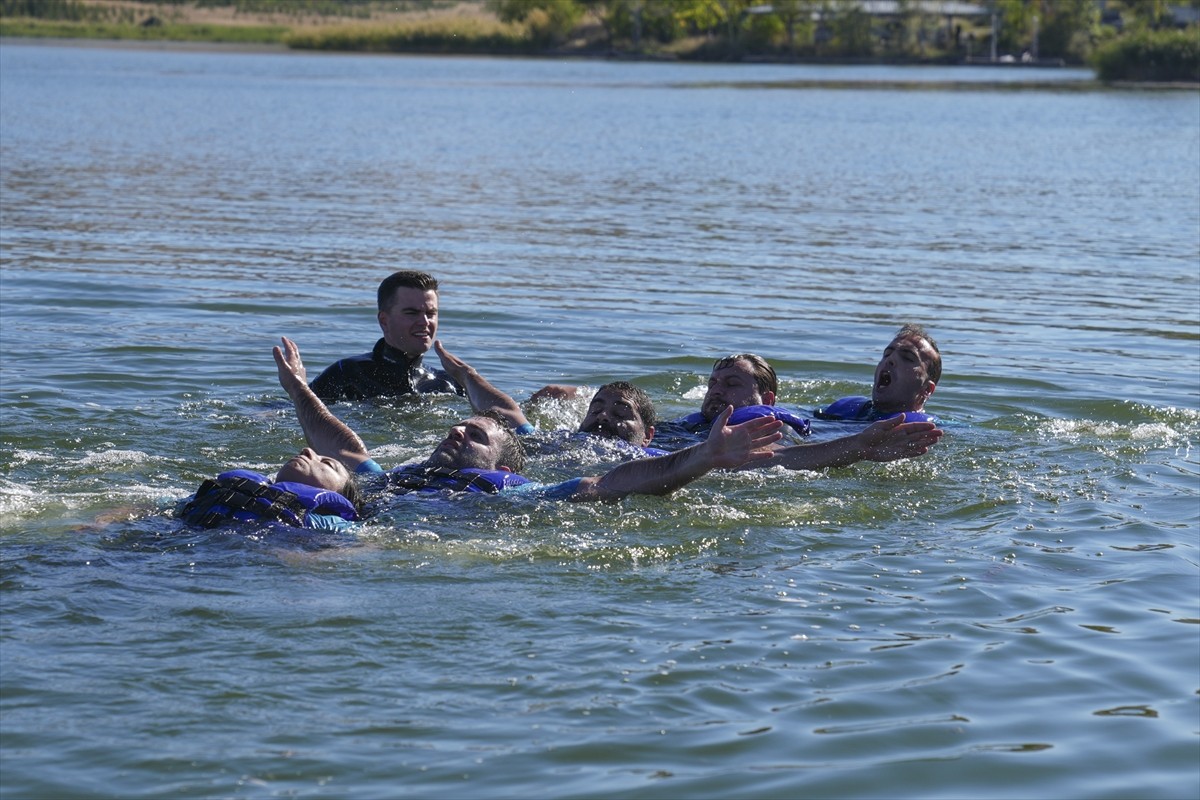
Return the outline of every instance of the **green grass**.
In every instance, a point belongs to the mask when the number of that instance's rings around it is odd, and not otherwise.
[[[157,41],[190,41],[256,44],[282,43],[289,29],[284,26],[235,26],[165,23],[160,25],[142,26],[137,24],[98,22],[80,22],[45,20],[22,17],[1,17],[0,22],[0,37],[69,38]]]
[[[295,29],[284,26],[188,24],[167,22],[149,26],[128,22],[55,20],[24,17],[0,17],[0,36],[15,37],[164,41],[194,41],[228,43],[281,44],[300,49],[381,52],[460,53],[485,54],[525,54],[539,51],[540,45],[522,24],[509,24],[476,19],[451,19],[387,25],[362,23]]]
[[[433,20],[391,25],[341,25],[294,31],[283,38],[288,47],[300,49],[341,50],[376,52],[393,52],[511,54],[536,52],[539,48],[524,25],[473,19]]]

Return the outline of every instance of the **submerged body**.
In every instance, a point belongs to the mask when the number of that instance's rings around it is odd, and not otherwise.
[[[377,397],[399,397],[416,394],[443,393],[460,393],[459,389],[444,371],[429,369],[423,365],[421,356],[410,356],[389,345],[384,338],[379,338],[372,351],[340,360],[327,367],[312,383],[312,390],[325,402],[344,400],[362,400]]]

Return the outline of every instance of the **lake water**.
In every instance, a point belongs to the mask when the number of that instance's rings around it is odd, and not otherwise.
[[[1200,93],[1077,89],[1090,74],[1070,71],[839,68],[419,58],[4,43],[0,48],[0,553],[0,794],[6,797],[1196,798],[1200,778]],[[808,473],[714,474],[670,496],[605,505],[423,500],[383,517],[342,548],[184,528],[161,513],[206,477],[234,465],[271,470],[302,444],[268,350],[284,334],[298,340],[311,372],[375,342],[374,287],[396,268],[425,268],[442,280],[441,340],[520,400],[545,383],[636,379],[668,418],[695,409],[713,358],[743,350],[770,357],[781,377],[780,403],[803,409],[866,389],[880,350],[903,321],[924,322],[941,344],[946,371],[928,408],[944,420],[945,439],[924,459]],[[335,407],[387,466],[424,456],[466,404],[446,399]],[[539,479],[606,469],[603,453],[534,460],[528,472]],[[578,408],[560,407],[539,415],[546,429],[577,422]],[[930,82],[902,92],[873,81]]]

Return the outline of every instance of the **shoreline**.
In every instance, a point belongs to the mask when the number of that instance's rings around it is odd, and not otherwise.
[[[165,50],[205,52],[238,52],[287,53],[300,52],[281,43],[225,42],[198,40],[136,39],[108,39],[85,37],[42,37],[2,36],[0,40],[0,47],[15,44],[25,44],[33,46],[51,46],[99,49]]]
[[[879,62],[854,62],[782,60],[757,60],[746,62],[681,60],[608,53],[561,53],[530,54],[391,52],[348,50],[318,50],[290,47],[281,43],[225,42],[199,40],[137,39],[108,39],[84,37],[40,37],[0,36],[0,47],[19,44],[31,46],[129,50],[265,54],[303,54],[455,58],[484,58],[576,61],[580,60],[686,64],[724,64],[734,67],[746,65],[877,67],[886,66],[900,69],[930,67],[977,70],[1003,68],[1008,65],[951,63],[938,64]],[[681,86],[696,88],[713,86],[754,89],[852,89],[1020,91],[1025,90],[1078,91],[1131,90],[1158,91],[1200,91],[1200,83],[1121,81],[1104,84],[1093,77],[1089,79],[1007,81],[985,80],[951,80],[929,81],[832,79],[764,81],[731,81],[687,83]]]

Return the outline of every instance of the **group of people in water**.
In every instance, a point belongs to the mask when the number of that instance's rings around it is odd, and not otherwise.
[[[660,424],[648,394],[627,380],[604,384],[592,395],[578,433],[623,443],[630,458],[600,476],[579,477],[551,485],[522,477],[526,459],[524,440],[536,431],[519,403],[485,379],[476,369],[447,351],[438,340],[438,283],[433,276],[417,271],[399,271],[386,278],[378,287],[378,321],[383,334],[370,352],[336,361],[310,382],[296,343],[286,337],[273,350],[280,383],[292,401],[308,445],[270,477],[247,470],[232,470],[207,481],[178,510],[186,522],[210,527],[231,520],[270,522],[323,530],[341,530],[362,520],[365,497],[427,492],[532,492],[549,499],[576,501],[616,500],[631,494],[665,495],[716,469],[744,469],[771,466],[807,471],[847,465],[864,460],[885,462],[923,455],[943,434],[923,407],[942,376],[939,347],[921,326],[904,325],[888,344],[876,368],[871,396],[844,397],[812,413],[818,419],[868,423],[849,436],[809,443],[810,421],[794,410],[775,405],[779,382],[772,366],[760,356],[742,353],[715,362],[699,412]],[[362,439],[329,409],[329,403],[433,393],[456,394],[467,398],[474,414],[453,426],[426,460],[385,471],[371,456]],[[580,387],[553,383],[531,395],[530,404],[577,397]],[[442,369],[431,369],[422,363],[430,348],[440,357]]]

